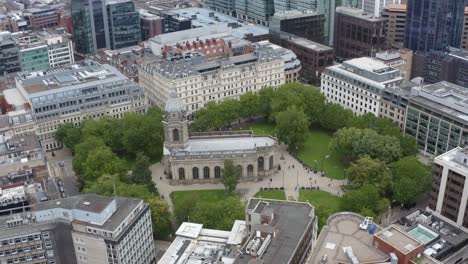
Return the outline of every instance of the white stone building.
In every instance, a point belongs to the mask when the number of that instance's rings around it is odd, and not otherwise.
[[[321,78],[321,92],[325,95],[328,102],[339,104],[344,107],[351,110],[358,115],[369,113],[379,117],[382,94],[385,88],[393,87],[399,85],[403,79],[399,70],[389,66],[379,61],[366,57],[346,61],[339,65],[336,65],[326,68]]]
[[[270,47],[260,47],[253,53],[207,61],[202,55],[191,53],[184,53],[181,57],[170,60],[162,59],[157,59],[141,63],[139,70],[139,82],[151,104],[164,108],[171,91],[175,90],[185,106],[185,110],[190,118],[194,112],[209,102],[218,102],[228,99],[237,99],[243,94],[249,91],[256,92],[267,87],[279,87],[285,83],[285,62],[279,53]]]
[[[165,176],[174,184],[186,184],[208,182],[219,182],[222,178],[222,171],[225,160],[232,160],[240,170],[241,180],[257,181],[269,175],[278,170],[278,144],[275,138],[268,136],[256,136],[251,133],[243,131],[189,134],[186,106],[173,90],[165,107],[164,128],[165,138],[163,163]]]

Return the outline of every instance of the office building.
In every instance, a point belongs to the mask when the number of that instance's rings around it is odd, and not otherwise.
[[[429,206],[433,214],[443,219],[451,224],[468,232],[468,207],[467,203],[468,199],[468,147],[457,147],[434,158],[432,190]]]
[[[1,247],[0,259],[1,263],[35,263],[78,264],[86,263],[101,264],[113,263],[124,264],[148,264],[155,263],[154,245],[152,231],[151,216],[149,206],[139,199],[118,197],[106,197],[93,194],[84,194],[63,199],[38,203],[29,207],[30,212],[18,213],[1,217],[2,228],[0,234]]]
[[[468,108],[466,104],[468,97],[468,93],[466,88],[450,83],[444,81],[437,83],[413,88],[411,92],[411,97],[408,102],[406,113],[405,133],[412,136],[416,137],[418,146],[421,152],[426,155],[439,155],[459,146],[466,147],[468,140]]]
[[[382,17],[387,19],[386,38],[387,48],[403,48],[404,44],[406,27],[406,5],[402,4],[390,4],[386,5],[382,12]]]
[[[106,3],[106,0],[99,0],[92,2],[93,3],[80,0],[72,0],[71,5],[73,24],[73,33],[75,37],[75,41],[76,51],[82,54],[94,54],[98,49],[107,48],[115,49],[128,46],[137,45],[141,39],[141,34],[139,13],[135,11],[133,2],[129,1],[121,1],[117,2],[113,1]]]
[[[406,119],[405,121],[406,114],[406,110],[411,93],[411,88],[419,85],[415,82],[407,81],[403,81],[400,85],[392,87],[385,88],[382,94],[380,111],[378,117],[388,119],[397,124],[401,131],[405,130]]]
[[[235,4],[235,0],[210,0],[206,1],[206,3],[209,8],[217,12],[232,16],[235,16],[236,12]]]
[[[299,81],[301,74],[302,66],[301,62],[296,54],[290,49],[284,48],[278,45],[272,43],[268,41],[259,41],[261,42],[252,43],[256,50],[258,48],[269,47],[273,49],[283,58],[284,64],[284,69],[285,83],[289,83]]]
[[[364,14],[362,10],[348,7],[337,7],[335,16],[334,43],[335,55],[337,60],[344,60],[366,56],[373,57],[378,52],[385,50],[386,42],[386,24],[387,20],[384,18],[377,18],[372,15]]]
[[[466,87],[468,87],[468,51],[453,48],[446,52],[442,51],[420,52],[416,52],[413,57],[412,72],[412,78],[423,77],[425,83],[434,83],[442,81],[445,81]]]
[[[382,62],[389,66],[393,67],[400,70],[401,75],[405,81],[409,81],[411,77],[412,69],[413,52],[411,50],[404,48],[397,50],[389,50],[377,53],[375,55],[374,59]]]
[[[468,50],[468,3],[466,7],[465,6],[464,16],[463,31],[462,35],[462,39],[461,48],[467,50]]]
[[[36,30],[47,28],[57,27],[59,25],[61,16],[62,16],[65,6],[65,4],[59,3],[61,4],[49,5],[41,6],[27,9],[23,12],[23,16],[29,21],[29,25],[31,29]]]
[[[118,2],[111,1],[107,3],[107,15],[109,22],[109,29],[110,49],[117,49],[135,45],[139,44],[141,38],[140,15],[135,9],[134,3],[131,1]]]
[[[227,99],[238,99],[240,95],[249,91],[256,92],[267,87],[278,87],[285,83],[285,66],[284,59],[273,48],[258,48],[255,52],[227,58],[222,58],[208,61],[202,54],[190,52],[184,53],[177,58],[168,59],[160,58],[143,62],[139,68],[139,82],[151,104],[164,108],[171,91],[175,88],[185,107],[190,120],[195,111],[203,107],[207,102],[217,102]]]
[[[177,13],[172,11],[166,11],[162,13],[161,12],[162,19],[163,18],[162,22],[163,28],[163,34],[168,33],[181,31],[191,29],[192,27],[192,20],[193,19],[180,16],[181,15]]]
[[[143,10],[140,10],[140,15],[141,37],[141,41],[145,41],[157,35],[158,35],[162,34],[163,30],[162,31],[163,25],[163,20],[160,16],[146,12],[143,12]]]
[[[292,10],[290,11],[276,12],[272,18],[269,24],[270,34],[275,34],[275,32],[280,32],[280,31],[295,35],[315,42],[322,43],[324,42],[324,29],[325,19],[323,14],[320,14],[315,11],[302,11]]]
[[[292,51],[297,57],[301,64],[300,73],[300,80],[303,82],[318,85],[320,84],[320,77],[326,67],[332,66],[334,62],[334,52],[333,48],[304,38],[297,37],[294,35],[282,32],[274,32],[271,36],[271,41],[274,43]]]
[[[322,75],[321,87],[321,91],[325,96],[328,102],[339,104],[345,108],[352,110],[355,114],[360,115],[370,113],[376,116],[379,116],[383,91],[387,88],[400,85],[403,79],[399,70],[389,66],[379,61],[366,57],[346,61],[341,64],[327,67]]]
[[[274,0],[255,0],[251,1],[247,0],[235,0],[236,15],[239,19],[264,26],[268,26],[269,20],[273,16],[275,12],[274,5]]]
[[[423,51],[425,52],[433,50],[442,51],[446,50],[449,46],[453,47],[460,48],[463,27],[465,0],[441,0],[437,1],[425,0],[407,0],[407,7],[406,28],[405,41],[405,47],[417,51]]]
[[[19,74],[16,78],[16,87],[22,95],[18,100],[22,100],[30,105],[36,121],[36,134],[39,138],[45,150],[50,150],[60,148],[60,144],[55,139],[55,132],[59,125],[65,123],[72,123],[77,125],[87,119],[95,119],[103,117],[120,118],[127,112],[143,112],[147,107],[143,91],[140,87],[132,82],[115,68],[106,64],[101,65],[96,62],[87,60],[77,64],[56,68],[43,72],[35,72],[28,74]]]
[[[401,4],[402,0],[362,0],[362,10],[366,13],[371,15],[375,17],[380,17],[381,15],[382,10],[388,5],[395,4]]]
[[[318,228],[314,208],[308,203],[251,198],[247,204],[245,221],[235,220],[231,231],[225,231],[206,229],[200,224],[188,223],[183,223],[176,233],[176,238],[159,262],[179,264],[184,263],[199,262],[201,253],[206,253],[204,259],[210,263],[234,263],[238,264],[257,263],[271,263],[300,264],[305,263],[311,251],[315,246]]]
[[[71,35],[63,32],[60,33],[54,30],[45,30],[40,32],[21,32],[13,34],[13,38],[20,50],[22,71],[26,71],[28,72],[46,70],[51,68],[74,63],[73,43],[70,39]]]
[[[0,32],[0,77],[10,73],[16,72],[21,70],[20,52],[13,39],[10,32]]]
[[[38,165],[45,165],[43,152],[40,143],[35,135],[30,135],[12,136],[8,133],[4,133],[5,136],[0,137],[0,173],[5,173],[5,174],[23,169],[26,164],[29,168]],[[4,200],[8,204],[8,200],[3,192],[0,200]],[[0,206],[4,206],[4,203],[0,202]],[[7,128],[10,125],[6,124]],[[6,208],[0,208],[2,210]],[[0,185],[1,187],[1,180]]]

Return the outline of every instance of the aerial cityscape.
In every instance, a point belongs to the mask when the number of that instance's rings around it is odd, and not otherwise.
[[[0,0],[0,264],[438,264],[468,264],[468,0]]]

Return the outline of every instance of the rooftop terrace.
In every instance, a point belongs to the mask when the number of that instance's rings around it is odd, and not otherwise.
[[[344,212],[346,213],[337,213],[329,218],[326,226],[324,226],[316,243],[316,247],[309,258],[306,264],[320,264],[326,254],[329,263],[349,263],[349,261],[343,250],[344,247],[351,247],[355,256],[360,263],[377,263],[384,262],[389,258],[388,255],[375,248],[373,244],[373,235],[368,233],[368,231],[360,229],[359,225],[363,222],[364,218],[357,214]],[[378,232],[382,229],[376,225],[374,230]]]

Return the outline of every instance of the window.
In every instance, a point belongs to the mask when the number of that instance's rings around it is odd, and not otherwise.
[[[215,169],[215,178],[220,178],[221,176],[221,168],[218,166],[216,166]]]
[[[174,142],[178,142],[180,140],[179,137],[179,133],[178,129],[174,128],[176,129],[173,129],[173,140]]]
[[[210,171],[209,167],[204,167],[203,171],[204,177],[204,179],[209,179],[210,177]]]

